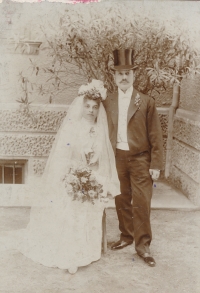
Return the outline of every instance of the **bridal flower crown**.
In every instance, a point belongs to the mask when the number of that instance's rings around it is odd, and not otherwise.
[[[102,81],[93,79],[92,82],[91,82],[86,85],[82,85],[79,89],[78,93],[79,97],[81,95],[87,96],[94,100],[97,99],[105,100],[107,96],[107,90],[108,89],[104,88],[104,85]]]

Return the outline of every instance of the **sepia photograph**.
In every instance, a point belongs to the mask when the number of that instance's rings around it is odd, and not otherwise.
[[[200,293],[200,118],[200,1],[72,0],[0,0],[0,256],[0,293],[185,293]]]

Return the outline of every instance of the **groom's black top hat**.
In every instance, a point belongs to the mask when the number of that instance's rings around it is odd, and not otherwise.
[[[133,49],[122,49],[118,50],[114,50],[113,52],[114,60],[114,67],[111,69],[116,70],[121,70],[125,69],[130,70],[130,69],[134,69],[138,66],[134,66],[134,53]]]

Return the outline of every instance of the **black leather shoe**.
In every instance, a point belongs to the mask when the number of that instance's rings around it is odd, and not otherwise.
[[[122,240],[120,240],[111,245],[111,249],[114,250],[122,249],[123,248],[127,246],[132,244],[132,242],[130,243],[128,243]]]
[[[145,253],[144,255],[140,255],[141,259],[142,257],[143,259],[149,266],[154,267],[156,266],[156,263],[153,257],[152,258],[149,254]]]

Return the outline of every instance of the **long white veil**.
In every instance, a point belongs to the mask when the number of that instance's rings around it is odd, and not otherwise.
[[[58,267],[64,269],[68,269],[71,265],[79,266],[83,266],[97,260],[101,257],[101,227],[104,204],[97,200],[95,206],[90,203],[73,200],[68,194],[62,179],[66,174],[73,160],[74,153],[73,152],[74,148],[80,151],[81,146],[77,135],[83,132],[83,125],[81,129],[83,102],[83,96],[79,96],[74,101],[69,108],[68,112],[58,132],[55,140],[44,172],[42,178],[35,182],[30,191],[34,195],[31,207],[30,220],[26,229],[22,229],[15,231],[11,231],[7,233],[6,244],[10,243],[11,247],[21,252],[26,256],[37,262],[50,267]],[[115,165],[115,157],[109,139],[106,113],[102,104],[100,104],[97,120],[95,127],[97,135],[91,138],[97,141],[99,155],[98,169],[94,171],[103,179],[103,188],[105,192],[110,191],[113,196],[120,194],[120,185]]]
[[[63,193],[62,186],[62,178],[67,173],[72,161],[72,152],[75,147],[79,147],[77,139],[77,135],[80,130],[80,125],[82,117],[83,101],[84,96],[78,96],[72,103],[69,108],[66,116],[57,134],[50,153],[44,172],[39,184],[37,183],[38,190],[35,194],[32,206],[45,206],[49,205],[53,202],[54,204],[59,203],[61,194]],[[120,194],[120,185],[116,169],[114,153],[109,139],[107,119],[106,112],[101,102],[100,105],[96,125],[98,134],[97,139],[100,146],[99,166],[97,171],[100,177],[104,177],[104,180],[107,191],[111,193],[113,197]]]

